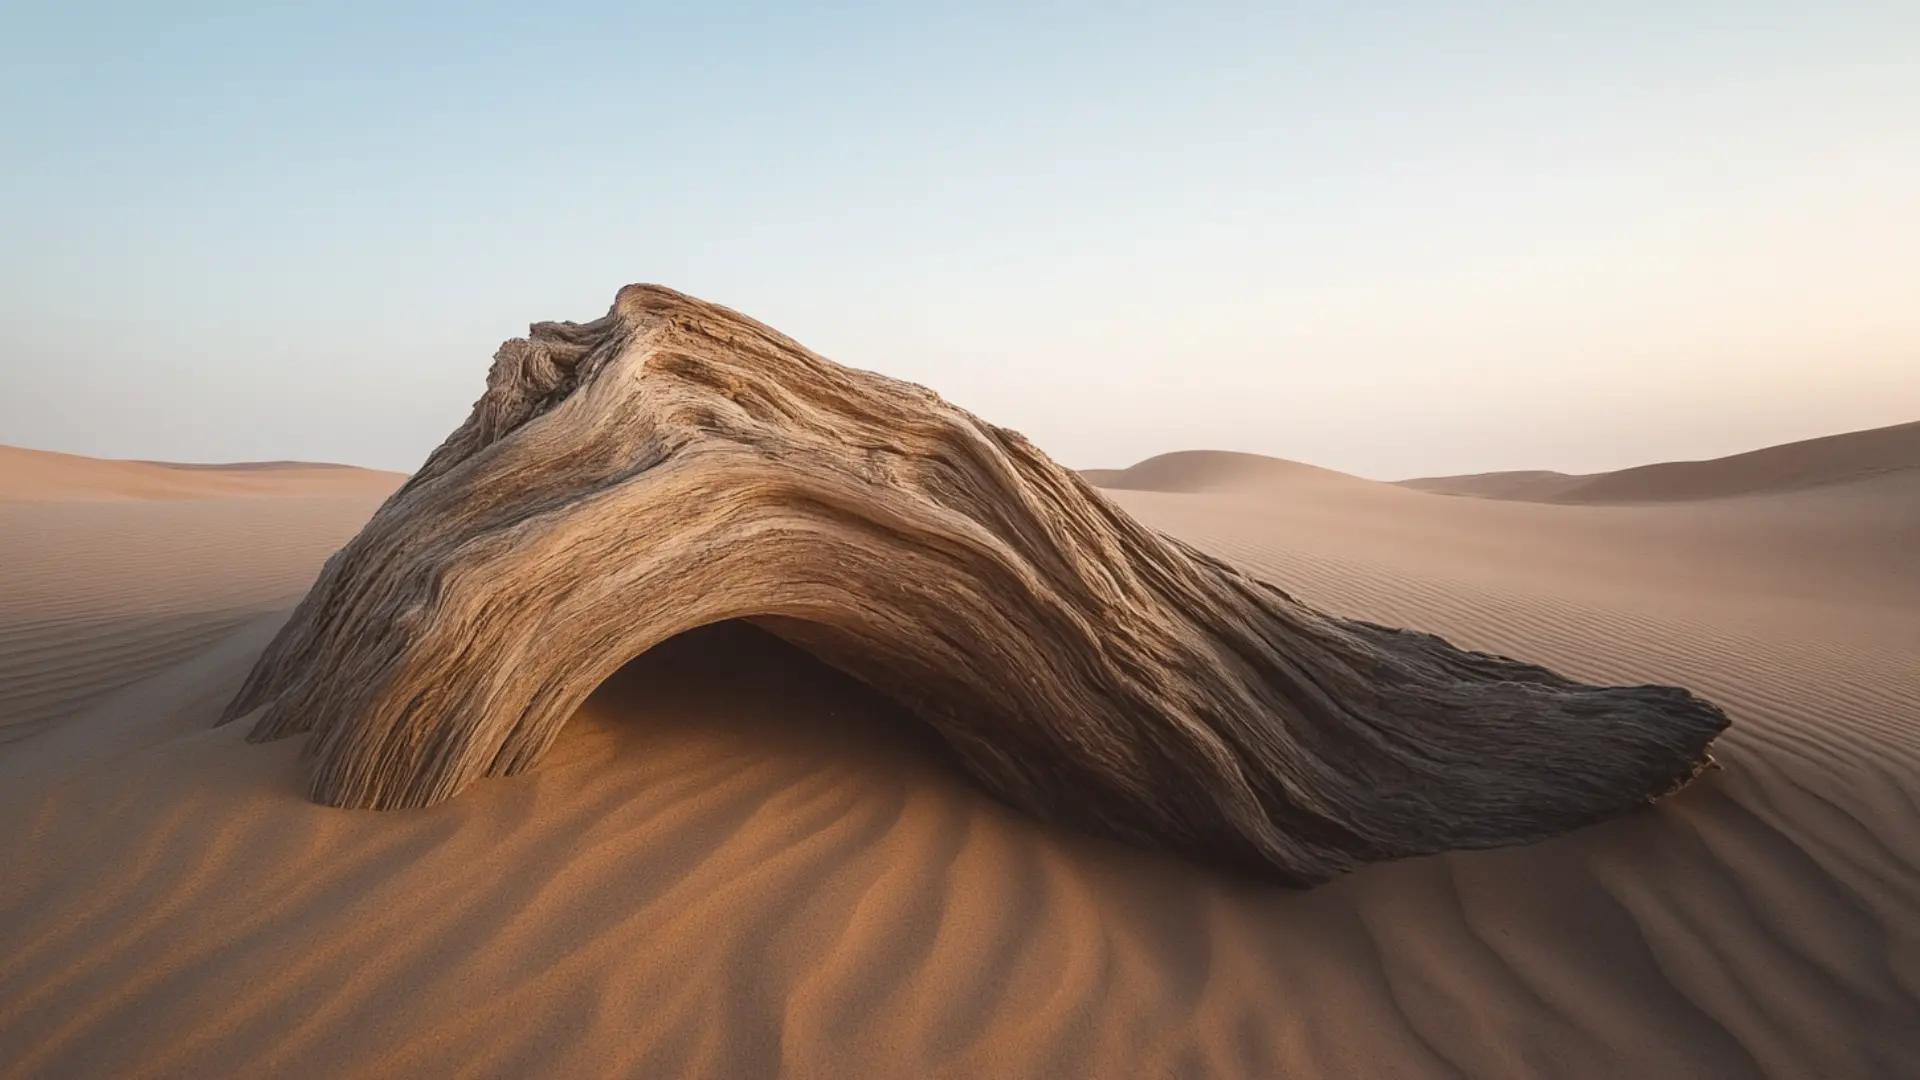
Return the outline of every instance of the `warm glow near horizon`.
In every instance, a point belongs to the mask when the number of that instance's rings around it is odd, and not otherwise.
[[[0,442],[106,456],[200,460],[310,458],[409,470],[466,413],[497,343],[536,319],[596,317],[626,281],[657,281],[743,310],[838,360],[924,383],[1077,466],[1118,466],[1167,450],[1203,447],[1268,453],[1380,478],[1521,468],[1586,471],[1693,458],[1920,418],[1920,8],[1910,5],[1692,4],[1492,13],[1378,3],[1328,12],[996,6],[908,13],[881,7],[460,7],[306,15],[210,9],[141,16],[67,4],[0,15],[0,104],[9,191],[0,209]]]

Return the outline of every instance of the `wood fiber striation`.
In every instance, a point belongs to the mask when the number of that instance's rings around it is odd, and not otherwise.
[[[479,778],[529,769],[585,697],[625,662],[683,630],[745,618],[893,697],[937,732],[979,783],[1019,809],[1121,840],[1310,884],[1370,860],[1534,841],[1624,812],[1683,786],[1711,762],[1707,747],[1728,723],[1719,709],[1679,688],[1585,686],[1534,665],[1456,648],[1431,635],[1334,617],[1139,523],[1016,433],[988,424],[918,386],[837,365],[741,314],[658,286],[622,288],[609,314],[590,323],[542,323],[501,347],[473,413],[326,567],[226,710],[223,722],[252,715],[255,741],[308,732],[312,797],[340,807],[413,808],[448,799]]]

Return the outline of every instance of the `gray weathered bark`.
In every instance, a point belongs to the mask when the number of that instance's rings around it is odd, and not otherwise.
[[[1533,841],[1617,814],[1676,789],[1702,771],[1725,716],[1680,688],[1582,686],[1536,666],[1454,648],[1435,636],[1332,617],[1136,521],[1024,440],[909,384],[836,365],[742,315],[656,286],[628,286],[603,319],[539,325],[501,348],[474,412],[333,559],[227,709],[226,720],[257,712],[254,740],[310,731],[311,795],[329,805],[386,808],[434,804],[482,777],[531,767],[585,696],[628,660],[681,631],[725,619],[748,619],[896,698],[940,734],[980,783],[1019,808],[1123,840],[1312,882],[1372,859]]]

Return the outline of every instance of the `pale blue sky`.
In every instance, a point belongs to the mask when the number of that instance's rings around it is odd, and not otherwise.
[[[1120,465],[1162,450],[1206,446],[1270,453],[1380,477],[1518,467],[1586,470],[1697,456],[1920,417],[1920,3],[1755,3],[514,5],[4,4],[0,30],[0,442],[112,456],[206,460],[311,457],[409,470],[467,411],[498,343],[538,319],[596,317],[626,281],[658,281],[744,310],[839,360],[922,382],[1079,466]]]

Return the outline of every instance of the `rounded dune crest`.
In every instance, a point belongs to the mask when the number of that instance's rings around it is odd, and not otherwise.
[[[1126,468],[1081,470],[1082,477],[1096,486],[1113,490],[1133,490],[1178,493],[1231,492],[1255,493],[1307,483],[1373,486],[1375,482],[1332,470],[1280,458],[1234,451],[1190,450],[1155,455]]]

